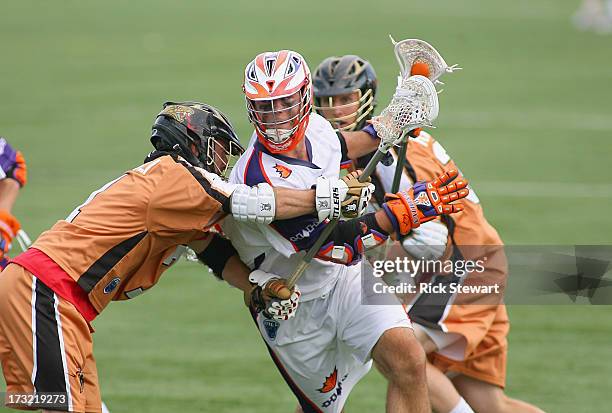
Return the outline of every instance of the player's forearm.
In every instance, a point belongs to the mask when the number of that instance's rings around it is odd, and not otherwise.
[[[380,140],[363,131],[355,131],[351,132],[341,132],[345,140],[347,148],[347,156],[353,160],[375,151],[378,147]]]
[[[288,219],[310,214],[315,213],[315,190],[300,190],[278,187],[274,187],[275,198],[276,202],[276,210],[275,219],[279,220]]]
[[[4,179],[0,180],[0,210],[11,211],[19,192],[20,186],[16,180],[9,178]]]
[[[251,271],[241,260],[237,252],[233,247],[230,241],[217,234],[213,234],[203,239],[192,241],[188,246],[194,250],[199,260],[211,270],[216,277],[225,281],[231,285],[244,291],[249,291],[251,287],[248,277]]]
[[[374,213],[374,216],[378,225],[379,225],[381,229],[391,236],[391,238],[395,240],[397,239],[396,232],[393,226],[391,221],[387,215],[384,210],[380,209]]]
[[[252,286],[249,280],[250,269],[243,263],[238,255],[233,255],[227,262],[223,270],[223,279],[231,285],[245,292],[251,291]]]

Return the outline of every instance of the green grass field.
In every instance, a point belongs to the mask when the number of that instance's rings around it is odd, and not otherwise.
[[[464,70],[446,78],[437,129],[432,132],[459,164],[480,197],[488,217],[508,244],[612,244],[612,187],[610,165],[612,150],[612,67],[611,38],[575,31],[569,20],[579,1],[543,0],[489,1],[480,0],[423,2],[394,0],[359,2],[346,0],[297,2],[285,1],[65,1],[45,2],[24,0],[2,3],[0,18],[0,133],[26,154],[30,180],[14,211],[33,237],[64,217],[91,192],[140,162],[148,151],[150,126],[164,99],[197,99],[212,103],[228,113],[244,140],[250,135],[241,89],[243,68],[259,51],[289,48],[302,52],[313,68],[327,55],[356,53],[372,61],[380,78],[379,101],[382,108],[392,94],[397,67],[387,35],[423,38],[437,47],[449,63],[460,63]],[[272,364],[238,294],[193,264],[180,263],[150,292],[134,301],[112,305],[95,323],[96,351],[103,397],[113,412],[291,412],[295,401]],[[550,412],[609,412],[612,365],[612,307],[562,306],[512,306],[507,393],[537,404]],[[374,371],[355,389],[347,408],[349,412],[383,412],[384,380]]]

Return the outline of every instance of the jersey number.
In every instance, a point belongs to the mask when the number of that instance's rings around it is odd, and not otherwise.
[[[90,194],[86,201],[73,210],[65,220],[68,222],[72,222],[80,213],[82,208],[91,202],[95,197],[97,195],[107,189],[126,175],[126,174],[121,176],[110,182],[109,182],[99,189],[95,191]]]

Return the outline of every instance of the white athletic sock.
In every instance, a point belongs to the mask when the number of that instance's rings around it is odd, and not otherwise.
[[[458,403],[449,413],[475,413],[463,398],[460,398],[460,400]]]

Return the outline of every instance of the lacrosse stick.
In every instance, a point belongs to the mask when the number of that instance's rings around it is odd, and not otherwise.
[[[431,126],[431,122],[436,119],[438,112],[438,101],[437,94],[434,84],[425,76],[408,76],[401,81],[397,88],[389,105],[382,111],[381,115],[373,119],[372,123],[381,141],[376,152],[366,166],[359,180],[364,183],[375,169],[376,166],[389,150],[393,146],[401,142],[405,131],[410,131],[425,126]],[[300,262],[287,282],[288,289],[293,288],[323,244],[338,223],[338,219],[332,219],[328,224]]]
[[[390,36],[393,45],[396,58],[400,66],[400,74],[398,81],[410,74],[411,75],[421,75],[427,77],[435,84],[444,84],[439,79],[443,74],[462,69],[456,64],[449,67],[440,54],[435,48],[423,40],[417,39],[407,39],[397,42]],[[391,193],[396,193],[399,189],[403,167],[407,149],[407,139],[402,142],[398,157],[393,181],[391,189]]]
[[[19,230],[16,235],[16,239],[19,245],[22,252],[24,252],[30,247],[32,243],[31,240],[26,232],[22,230]]]
[[[433,46],[422,40],[418,39],[407,39],[397,42],[390,36],[389,36],[394,46],[394,50],[396,58],[400,66],[400,74],[398,77],[398,82],[410,72],[411,75],[421,75],[427,77],[435,84],[444,84],[438,79],[446,73],[452,73],[456,70],[462,70],[456,64],[452,66],[448,66],[442,57]],[[402,143],[397,157],[395,171],[390,193],[397,193],[399,189],[406,159],[408,139],[404,139]],[[391,244],[391,240],[389,238],[380,252],[382,257],[387,257],[388,250]],[[411,136],[416,137],[421,131],[415,130]]]

